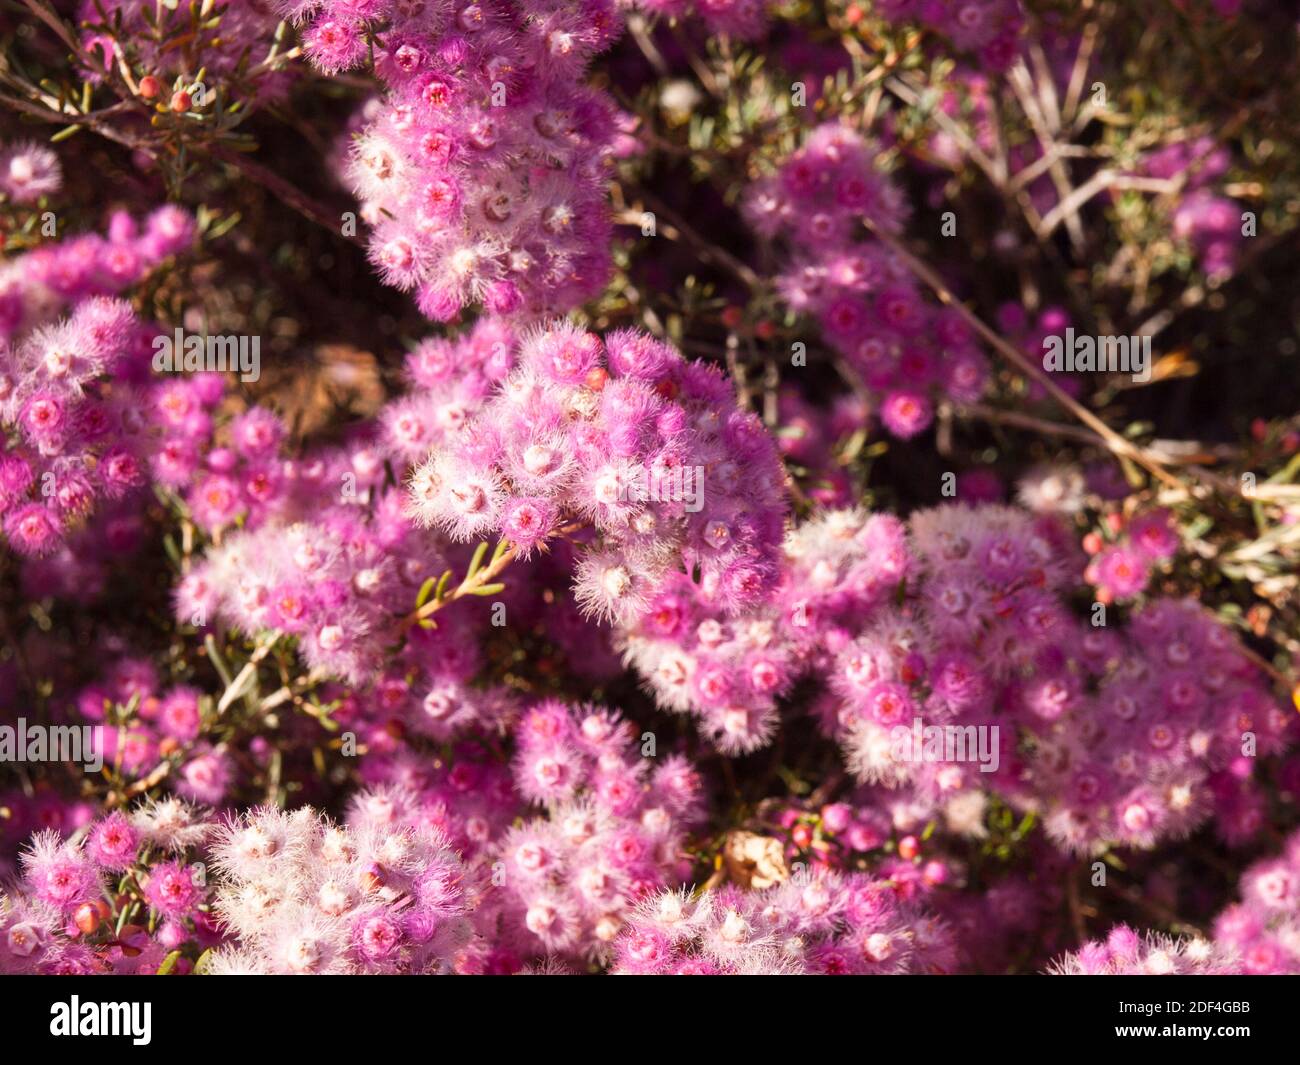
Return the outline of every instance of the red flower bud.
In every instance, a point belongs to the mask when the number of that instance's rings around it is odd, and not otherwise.
[[[661,378],[655,385],[655,392],[665,399],[670,400],[675,399],[678,393],[678,387],[675,381],[669,378]]]
[[[87,901],[78,906],[74,914],[74,922],[79,930],[86,935],[91,935],[96,931],[101,922],[101,916],[98,908],[94,902]]]

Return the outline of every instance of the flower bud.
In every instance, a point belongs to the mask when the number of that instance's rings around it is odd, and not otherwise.
[[[74,923],[82,934],[91,935],[97,930],[101,922],[101,918],[99,910],[95,903],[89,901],[83,903],[77,907],[74,913]]]

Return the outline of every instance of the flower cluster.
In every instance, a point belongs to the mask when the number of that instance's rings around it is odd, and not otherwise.
[[[192,215],[177,207],[166,206],[153,211],[141,222],[123,210],[111,213],[105,234],[91,233],[71,236],[43,245],[0,265],[0,335],[11,344],[23,334],[48,323],[63,309],[91,297],[118,295],[142,280],[161,264],[191,247],[197,230]]]
[[[1140,934],[1128,926],[1120,925],[1112,929],[1105,940],[1086,943],[1078,951],[1067,954],[1055,961],[1047,970],[1051,975],[1115,975],[1138,976],[1171,975],[1225,975],[1237,972],[1233,954],[1222,949],[1214,942],[1199,938],[1177,939],[1161,934]]]
[[[860,635],[842,651],[828,681],[835,697],[823,711],[825,725],[842,741],[850,768],[865,782],[895,787],[906,784],[911,797],[929,807],[960,809],[959,821],[973,812],[962,799],[971,791],[1001,780],[1013,780],[1014,720],[997,724],[1011,702],[1007,686],[1035,664],[1035,656],[1058,646],[1075,624],[1059,598],[1070,577],[1070,556],[1062,551],[1062,531],[1049,520],[1036,520],[1010,507],[949,505],[913,514],[910,524],[908,597],[900,604],[889,604],[876,612]],[[970,742],[959,758],[948,749],[950,736]],[[899,747],[900,730],[913,733],[910,743]],[[938,737],[943,740],[937,758],[928,753]]]
[[[1075,618],[1063,596],[1070,591],[1074,557],[1052,519],[1032,519],[1009,508],[948,506],[914,515],[910,526],[918,566],[913,599],[884,612],[842,657],[830,684],[840,696],[832,727],[842,737],[851,767],[868,782],[908,786],[911,800],[947,805],[950,825],[956,808],[969,817],[966,789],[984,787],[1041,812],[1048,835],[1064,850],[1085,852],[1105,840],[1141,848],[1190,831],[1214,810],[1228,839],[1250,834],[1251,803],[1234,798],[1217,774],[1251,778],[1254,757],[1282,749],[1292,724],[1230,631],[1190,601],[1153,601],[1137,610],[1122,633]],[[897,728],[919,720],[926,743],[931,735],[943,738],[945,755],[934,758],[898,744]],[[946,752],[950,736],[968,745],[964,759]],[[989,740],[974,758],[970,750],[982,735]],[[1016,752],[1017,734],[1027,746]]]
[[[139,416],[139,393],[116,371],[138,351],[142,325],[125,301],[95,296],[81,302],[68,318],[33,330],[14,345],[0,350],[0,426],[16,434],[16,446],[0,450],[0,515],[6,540],[16,554],[38,558],[54,551],[67,531],[85,520],[102,500],[117,500],[145,483],[148,422]]]
[[[469,939],[464,868],[437,830],[376,825],[339,827],[306,808],[287,814],[273,809],[256,809],[218,827],[211,843],[212,860],[219,879],[213,909],[237,942],[215,950],[208,970],[215,974],[273,973],[290,974],[433,974],[449,971],[454,955]]]
[[[950,971],[956,958],[951,934],[939,918],[898,899],[889,883],[863,874],[800,873],[778,886],[755,892],[729,886],[694,897],[682,892],[662,892],[639,905],[617,943],[615,972],[646,975],[715,974],[771,975],[813,974],[891,975]]]
[[[190,941],[209,946],[220,938],[206,914],[206,891],[201,867],[188,864],[180,853],[203,839],[208,827],[180,802],[144,805],[129,817],[118,811],[97,819],[76,839],[61,839],[54,830],[37,834],[21,857],[23,875],[9,895],[0,897],[0,974],[55,974],[140,973],[157,971],[169,954]],[[146,866],[136,860],[143,845],[151,848],[153,856]],[[191,963],[178,957],[172,961],[184,973]],[[110,892],[110,883],[119,881],[116,894]]]
[[[784,473],[771,439],[756,416],[736,409],[728,381],[712,366],[684,360],[671,346],[631,330],[600,337],[558,322],[523,339],[518,365],[475,416],[416,468],[410,480],[410,512],[425,526],[435,525],[459,542],[497,535],[525,557],[562,532],[588,526],[595,537],[577,565],[573,595],[592,617],[629,621],[637,618],[654,594],[685,568],[730,612],[763,601],[775,583],[784,516]]]
[[[347,823],[357,825],[395,825],[434,827],[444,834],[465,861],[479,866],[522,811],[507,757],[483,732],[466,737],[463,741],[447,747],[447,756],[433,755],[418,748],[398,730],[388,730],[386,744],[380,732],[368,738],[359,776],[365,787],[349,801]]]
[[[632,906],[649,893],[683,881],[691,866],[684,856],[685,830],[699,818],[702,784],[686,760],[671,755],[657,761],[654,734],[638,737],[633,726],[616,712],[593,706],[573,707],[549,700],[526,710],[515,731],[514,782],[520,796],[547,809],[506,832],[494,847],[494,890],[487,895],[475,922],[503,944],[517,943],[524,955],[601,956],[621,929]]]
[[[639,622],[627,630],[623,640],[627,660],[645,679],[660,706],[673,711],[697,714],[701,730],[724,752],[735,753],[762,747],[771,739],[778,717],[778,699],[789,693],[798,678],[819,664],[827,665],[838,648],[843,647],[868,613],[894,591],[906,573],[907,559],[904,528],[895,518],[854,510],[830,512],[797,528],[786,539],[781,583],[770,606],[730,617],[717,600],[685,577],[677,577],[649,602]]]
[[[121,502],[146,483],[158,423],[150,413],[149,326],[116,294],[135,284],[166,259],[189,247],[194,235],[194,220],[180,209],[162,208],[150,215],[143,227],[122,211],[111,216],[107,237],[91,234],[59,240],[21,255],[0,271],[0,429],[7,440],[0,438],[0,526],[10,550],[28,559],[46,558],[59,553],[95,512]]]
[[[1214,927],[1214,943],[1222,949],[1232,951],[1239,960],[1239,967],[1233,970],[1257,975],[1300,974],[1300,834],[1294,834],[1287,840],[1281,856],[1260,861],[1246,870],[1240,882],[1241,902],[1228,906],[1216,919]]]
[[[804,674],[825,678],[825,687],[811,704],[823,728],[842,744],[849,767],[864,784],[879,786],[894,823],[905,828],[939,814],[955,833],[980,834],[987,792],[1043,814],[1048,835],[1067,851],[1085,851],[1105,840],[1142,848],[1191,830],[1214,811],[1227,838],[1250,836],[1259,820],[1248,786],[1253,758],[1282,750],[1292,725],[1231,633],[1189,601],[1150,602],[1137,610],[1122,635],[1076,616],[1067,598],[1077,586],[1080,558],[1059,521],[1003,506],[950,505],[916,513],[906,530],[896,519],[843,510],[806,524],[788,539],[783,581],[772,608],[727,619],[710,610],[689,582],[680,581],[651,602],[642,620],[622,637],[627,656],[665,709],[699,714],[702,728],[724,752],[748,751],[771,740],[781,700]],[[1129,527],[1144,550],[1166,550],[1170,534],[1162,511]]]
[[[406,358],[407,392],[385,404],[372,423],[364,426],[340,446],[316,449],[296,459],[284,453],[288,430],[280,414],[257,404],[219,423],[214,411],[226,394],[226,382],[218,373],[196,372],[159,381],[153,391],[153,418],[163,435],[152,461],[155,481],[180,493],[194,521],[214,537],[229,529],[255,530],[272,521],[310,520],[331,524],[330,506],[355,515],[366,509],[382,509],[389,462],[398,477],[432,448],[451,440],[514,365],[517,343],[510,327],[488,318],[456,340],[430,338],[417,345]],[[376,518],[381,539],[401,538],[406,525],[391,509]]]
[[[648,602],[643,618],[625,636],[626,660],[639,672],[663,709],[697,716],[699,728],[720,750],[730,754],[756,749],[770,741],[778,720],[777,699],[791,690],[800,664],[793,649],[780,640],[772,617],[765,611],[754,619],[745,614],[734,619],[703,601],[698,588],[687,576],[677,575]]]
[[[28,0],[29,22],[0,39],[0,453],[0,974],[96,974],[1300,974],[1300,735],[1298,669],[1300,416],[1287,408],[1295,317],[1274,278],[1299,222],[1300,160],[1286,107],[1295,16],[1264,0],[1179,0],[1138,6],[1007,0]],[[1240,373],[1243,340],[1267,355]]]
[[[266,630],[297,639],[299,650],[311,669],[359,683],[381,667],[386,651],[396,641],[396,623],[413,605],[424,579],[443,570],[438,543],[403,518],[396,494],[391,493],[372,511],[343,503],[319,509],[311,521],[269,523],[254,531],[230,535],[178,584],[175,600],[177,618],[203,627],[224,620],[250,635]],[[417,639],[435,638],[423,632]]]
[[[605,187],[607,158],[617,131],[614,105],[607,95],[582,84],[591,57],[610,45],[620,26],[611,0],[532,0],[519,6],[492,0],[411,5],[387,0],[370,4],[284,2],[277,6],[301,24],[306,55],[326,74],[352,69],[366,60],[373,44],[375,72],[384,82],[384,94],[352,146],[345,176],[361,202],[361,217],[371,224],[370,257],[386,282],[414,294],[421,311],[436,321],[450,321],[464,306],[481,304],[496,315],[534,315],[563,312],[598,292],[608,276],[611,229]]]
[[[900,188],[874,166],[874,147],[846,125],[831,123],[816,128],[805,145],[782,162],[776,174],[759,180],[748,192],[746,214],[760,237],[783,238],[790,248],[790,261],[777,280],[778,289],[792,312],[813,316],[826,340],[879,398],[879,418],[890,433],[905,440],[924,431],[932,422],[936,398],[947,398],[959,403],[975,402],[983,392],[990,371],[969,326],[954,310],[936,307],[924,297],[915,278],[893,252],[878,240],[862,240],[864,217],[890,235],[902,231],[907,212]]]

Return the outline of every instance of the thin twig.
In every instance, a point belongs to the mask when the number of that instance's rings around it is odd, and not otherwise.
[[[728,270],[751,289],[762,287],[762,279],[756,272],[729,252],[706,239],[656,196],[643,188],[639,188],[636,195],[648,206],[657,217],[661,216],[669,221],[671,228],[658,227],[671,239],[675,239],[674,230],[699,251],[701,257]]]
[[[342,232],[342,214],[331,210],[312,198],[275,172],[251,159],[244,153],[233,151],[225,147],[214,147],[207,150],[211,156],[240,170],[244,175],[260,185],[287,206],[332,232],[336,236],[363,247],[366,242],[358,235],[347,236]]]

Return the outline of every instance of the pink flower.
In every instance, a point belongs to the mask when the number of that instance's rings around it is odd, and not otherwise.
[[[910,439],[926,429],[932,421],[933,413],[929,400],[919,394],[910,392],[893,392],[885,397],[880,414],[882,422],[890,432],[902,439]]]
[[[1088,579],[1113,599],[1122,600],[1135,597],[1146,588],[1150,575],[1149,564],[1144,556],[1129,548],[1117,545],[1105,549],[1094,558],[1088,568]]]
[[[167,917],[182,918],[189,916],[195,905],[202,899],[204,892],[195,879],[195,870],[179,861],[169,861],[154,866],[149,873],[145,888],[145,896],[151,906]]]
[[[59,190],[62,185],[62,170],[57,156],[50,150],[30,142],[11,144],[0,152],[0,189],[17,203],[32,203]]]
[[[139,835],[121,812],[116,811],[95,823],[87,837],[86,848],[88,856],[101,867],[115,871],[127,869],[134,861],[139,844]]]
[[[51,554],[58,546],[61,540],[61,524],[47,508],[38,503],[30,503],[11,510],[4,518],[4,531],[12,548],[21,555],[38,558]]]

